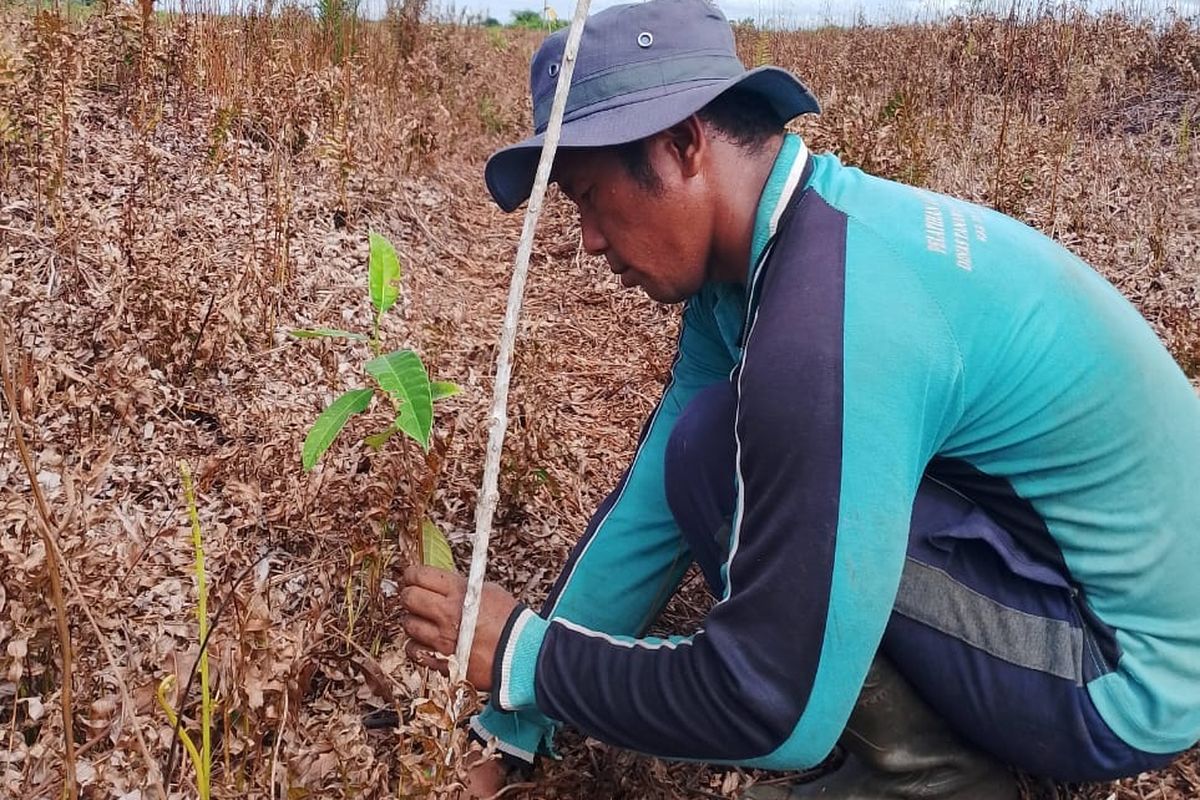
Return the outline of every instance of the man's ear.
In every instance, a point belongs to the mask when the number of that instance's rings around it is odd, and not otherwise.
[[[705,127],[697,115],[693,114],[684,120],[663,131],[658,135],[667,147],[669,157],[677,164],[680,175],[685,178],[691,178],[700,172],[705,160],[709,157],[710,145]]]

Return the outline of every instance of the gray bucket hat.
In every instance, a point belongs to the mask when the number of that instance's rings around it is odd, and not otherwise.
[[[803,113],[818,113],[820,105],[806,87],[791,72],[771,66],[748,70],[737,57],[732,29],[723,14],[707,0],[655,0],[611,7],[587,19],[567,101],[560,141],[560,147],[599,147],[617,145],[647,137],[680,122],[729,89],[737,87],[760,95],[784,121]],[[486,164],[485,177],[490,192],[501,209],[512,212],[529,197],[548,121],[568,31],[564,28],[546,39],[533,58],[530,77],[535,135],[494,153]]]

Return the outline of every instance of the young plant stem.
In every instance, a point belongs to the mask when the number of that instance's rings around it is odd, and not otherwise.
[[[476,509],[476,529],[452,676],[455,683],[461,683],[465,678],[474,637],[487,562],[488,543],[494,514],[498,499],[498,480],[502,449],[507,423],[507,399],[513,364],[513,352],[535,232],[559,139],[567,97],[590,0],[577,0],[574,15],[568,35],[546,134],[525,216],[513,273],[499,348],[483,480]],[[462,697],[460,693],[453,716],[457,719]]]
[[[421,545],[420,554],[423,562],[427,558],[424,552],[423,523],[445,465],[445,456],[453,436],[453,427],[443,439],[435,436],[430,450],[424,455],[425,473],[421,481],[416,501],[415,517],[417,521],[417,540]]]
[[[203,541],[191,472],[187,462],[180,460],[179,467],[191,529],[194,552],[194,567],[197,583],[197,613],[199,625],[198,641],[208,643],[207,593]],[[196,764],[198,791],[201,800],[207,800],[210,796],[210,785],[212,754],[211,738],[212,702],[209,681],[208,654],[207,647],[202,646],[199,655],[201,686],[201,737],[202,743],[200,757]]]
[[[415,484],[415,471],[411,462],[411,450],[413,446],[408,436],[401,436],[401,457],[400,461],[404,470],[405,485],[410,499],[410,518],[406,533],[401,533],[402,543],[409,555],[409,562],[413,564],[423,564],[423,551],[421,533],[421,522],[416,507],[416,501],[411,500],[416,495]]]
[[[265,554],[244,568],[229,584],[226,594],[219,604],[205,635],[200,641],[200,653],[206,653],[212,636],[218,626],[226,609],[235,603],[237,586],[256,569],[261,561],[269,556]],[[173,736],[165,771],[165,780],[169,783],[173,774],[176,761],[177,745],[186,735],[182,728],[182,718],[178,716],[173,724]],[[199,658],[193,664],[180,697],[185,698],[189,696],[201,662]]]
[[[178,731],[178,737],[183,741],[185,749],[197,771],[198,779],[201,772],[202,757],[197,750],[191,737],[182,727],[182,722],[179,716],[167,698],[176,681],[175,674],[170,674],[160,682],[156,691],[156,700],[160,708],[173,728]]]
[[[9,368],[7,350],[7,331],[0,327],[0,378],[3,384],[3,393],[11,418],[11,426],[19,455],[29,480],[36,507],[40,534],[45,550],[45,561],[51,589],[51,596],[56,615],[62,664],[61,707],[63,720],[64,754],[63,762],[64,774],[63,797],[74,800],[78,797],[73,720],[73,660],[72,645],[59,567],[60,549],[56,546],[54,521],[38,480],[36,470],[24,437],[15,391]]]

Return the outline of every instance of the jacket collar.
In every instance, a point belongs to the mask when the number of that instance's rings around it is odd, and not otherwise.
[[[766,182],[757,208],[746,284],[752,285],[768,244],[776,232],[779,222],[793,195],[800,189],[803,175],[810,158],[809,151],[801,138],[793,134],[786,134],[781,148]]]

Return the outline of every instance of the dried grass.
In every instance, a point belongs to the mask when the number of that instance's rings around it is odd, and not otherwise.
[[[406,663],[397,636],[395,580],[424,462],[398,444],[378,456],[341,441],[311,475],[299,473],[299,444],[316,411],[356,379],[340,346],[288,340],[288,327],[366,325],[362,296],[368,226],[392,238],[405,264],[403,311],[385,323],[393,342],[415,345],[435,372],[466,388],[437,419],[450,454],[428,510],[463,551],[478,483],[496,335],[520,221],[495,211],[481,186],[482,158],[521,131],[529,114],[524,78],[537,35],[413,24],[411,15],[336,30],[302,14],[165,17],[115,3],[68,22],[54,12],[0,9],[0,299],[19,412],[66,563],[78,581],[67,608],[75,649],[76,771],[84,796],[149,797],[172,744],[172,729],[155,707],[154,690],[168,674],[183,688],[198,658],[190,532],[174,468],[180,458],[194,464],[215,618],[209,653],[215,702],[213,795],[367,796],[428,795],[446,763],[445,702],[452,687]],[[1186,21],[1158,30],[1125,19],[1066,16],[783,34],[738,30],[745,60],[772,59],[807,77],[827,111],[798,125],[810,142],[875,171],[995,205],[1055,235],[1105,272],[1141,308],[1194,378],[1200,370],[1200,158],[1193,138],[1200,110],[1200,34]],[[608,272],[583,255],[567,204],[552,201],[537,248],[512,397],[492,574],[531,601],[541,598],[591,510],[615,480],[669,365],[677,314],[617,288]],[[0,442],[0,794],[57,797],[64,779],[59,642],[29,482],[12,444],[7,411]],[[644,759],[569,734],[562,762],[544,765],[527,797],[732,797],[755,776]],[[1034,798],[1198,798],[1196,754],[1167,770],[1099,788],[1028,786]],[[681,625],[701,614],[704,601],[695,581],[670,610]],[[365,714],[392,707],[402,719],[397,730],[367,728]],[[170,698],[197,733],[198,697]],[[175,770],[172,792],[192,797],[195,776]]]

